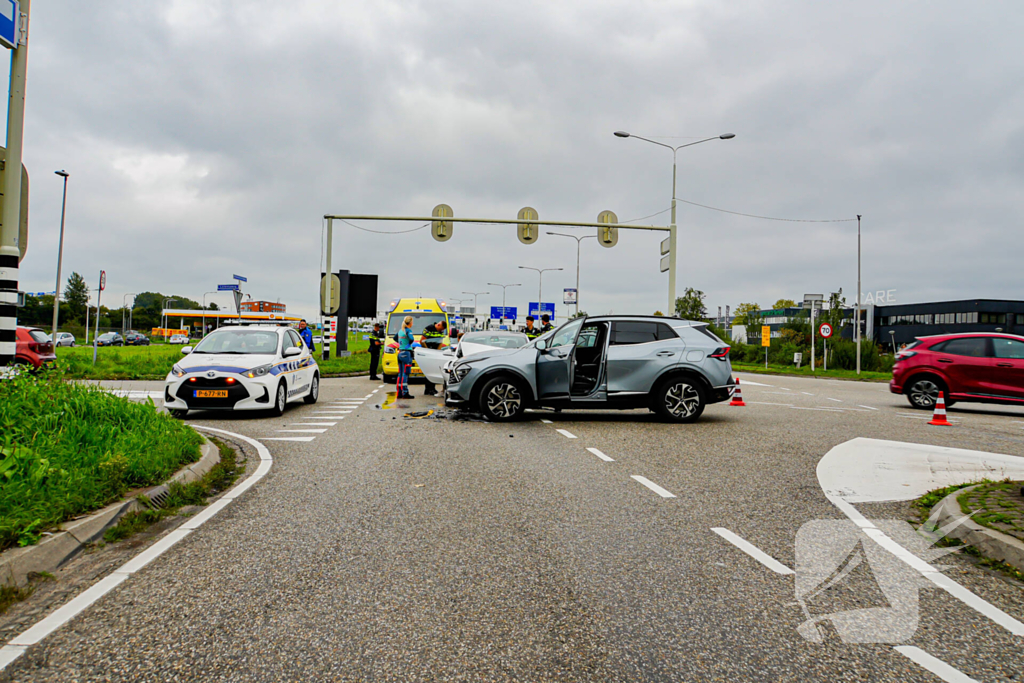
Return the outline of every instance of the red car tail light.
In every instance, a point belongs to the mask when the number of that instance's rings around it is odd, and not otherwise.
[[[728,357],[731,347],[727,346],[723,347],[720,347],[708,356],[712,358],[723,359],[729,358]]]

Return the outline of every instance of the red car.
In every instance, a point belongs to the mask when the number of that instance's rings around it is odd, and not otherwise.
[[[971,333],[922,337],[897,354],[889,389],[892,393],[905,394],[913,408],[932,409],[940,391],[944,392],[946,406],[958,401],[1020,405],[1024,405],[1024,337],[1006,334],[988,333]]]
[[[18,327],[16,333],[16,353],[14,363],[31,365],[35,368],[40,368],[43,364],[55,362],[56,358],[53,346],[48,335],[43,330],[36,328]]]

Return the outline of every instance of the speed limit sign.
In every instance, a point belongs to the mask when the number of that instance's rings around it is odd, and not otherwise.
[[[830,323],[821,323],[819,330],[820,336],[824,338],[830,338],[832,335],[832,329]]]

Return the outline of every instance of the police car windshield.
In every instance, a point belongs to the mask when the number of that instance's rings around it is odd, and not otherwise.
[[[440,312],[434,313],[423,312],[409,313],[394,312],[389,318],[387,332],[388,337],[397,334],[401,329],[405,316],[412,316],[413,320],[412,329],[413,333],[417,335],[422,334],[423,330],[429,325],[434,325],[438,322],[445,322],[445,314]]]
[[[278,345],[277,331],[248,329],[220,330],[212,333],[200,342],[194,349],[193,353],[220,354],[256,354],[271,355],[276,354]]]

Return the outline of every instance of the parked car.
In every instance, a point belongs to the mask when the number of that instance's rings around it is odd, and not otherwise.
[[[164,405],[175,417],[183,417],[192,409],[248,410],[270,410],[277,416],[284,411],[287,403],[302,400],[309,404],[317,403],[319,391],[319,370],[314,358],[295,330],[287,327],[249,326],[242,328],[225,328],[210,333],[194,347],[186,346],[180,350],[186,357],[173,366],[165,381]]]
[[[113,332],[108,332],[100,335],[96,340],[96,346],[124,346],[124,338],[119,333]]]
[[[521,348],[495,349],[466,356],[450,364],[444,398],[447,405],[477,409],[487,420],[504,421],[519,418],[528,407],[583,409],[624,409],[647,408],[670,422],[686,423],[698,420],[707,404],[728,400],[735,388],[729,357],[730,347],[709,331],[707,323],[652,316],[600,316],[577,318]]]
[[[169,344],[189,344],[189,337],[186,335],[177,334],[170,337],[168,341]]]
[[[128,332],[124,339],[125,345],[140,346],[147,346],[151,343],[149,338],[140,333],[132,331],[133,332]]]
[[[76,345],[76,338],[71,333],[63,332],[58,332],[55,346],[61,346],[72,347]]]
[[[906,395],[911,406],[921,409],[933,409],[941,390],[947,406],[960,401],[1016,405],[1024,405],[1024,337],[1006,334],[988,333],[967,333],[942,335],[919,338],[896,355],[890,389],[892,393]]]
[[[21,365],[30,365],[34,368],[40,368],[45,364],[54,362],[56,358],[53,345],[49,336],[41,329],[18,326],[16,330],[16,347],[14,363]]]

